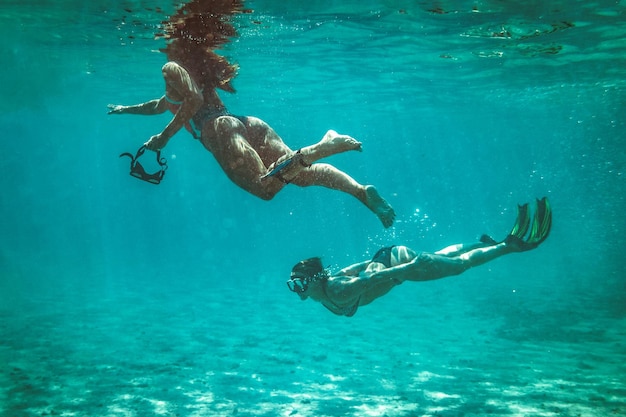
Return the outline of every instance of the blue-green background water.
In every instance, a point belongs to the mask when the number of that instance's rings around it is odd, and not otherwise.
[[[210,154],[184,131],[175,136],[164,151],[170,169],[158,187],[128,177],[128,160],[117,158],[162,130],[170,117],[106,116],[106,104],[136,104],[163,94],[161,42],[152,40],[160,22],[176,9],[171,2],[34,1],[4,2],[0,14],[2,36],[0,82],[1,169],[0,230],[0,414],[6,416],[55,415],[115,416],[312,415],[318,416],[619,415],[626,413],[626,333],[624,185],[626,157],[625,111],[626,42],[624,1],[475,2],[351,1],[251,1],[245,4],[254,12],[236,17],[240,35],[222,52],[240,65],[236,95],[222,95],[232,113],[258,116],[270,123],[293,149],[315,142],[330,128],[362,140],[364,152],[337,155],[328,160],[363,183],[374,183],[399,214],[395,226],[387,231],[354,198],[324,189],[287,187],[269,203],[255,198],[230,183]],[[515,205],[547,195],[555,210],[552,235],[538,250],[501,259],[451,279],[402,286],[349,319],[333,316],[320,305],[299,301],[284,284],[293,263],[318,254],[334,269],[370,257],[381,245],[404,244],[419,250],[436,250],[453,243],[472,241],[483,233],[504,237],[515,218]]]

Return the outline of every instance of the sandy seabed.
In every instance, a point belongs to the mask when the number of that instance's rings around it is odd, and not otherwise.
[[[18,301],[0,311],[0,416],[488,416],[593,416],[626,415],[626,321],[622,318],[600,318],[546,332],[555,322],[547,317],[542,328],[541,315],[526,318],[526,330],[507,328],[497,316],[469,314],[466,306],[438,304],[432,300],[410,309],[401,292],[362,309],[351,319],[336,317],[312,302],[301,302],[281,286],[282,295],[272,298],[257,295],[243,287],[233,286],[208,295],[202,288],[153,289],[66,290],[54,295]],[[541,327],[544,338],[527,329]],[[423,296],[434,289],[421,290]]]

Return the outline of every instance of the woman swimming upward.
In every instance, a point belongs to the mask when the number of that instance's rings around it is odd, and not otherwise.
[[[355,197],[377,216],[385,228],[391,227],[395,218],[395,212],[389,203],[381,197],[374,185],[362,185],[344,172],[327,163],[318,163],[321,159],[346,151],[361,151],[362,144],[353,138],[330,130],[318,142],[295,151],[288,147],[281,138],[267,123],[257,117],[233,115],[228,111],[217,93],[218,89],[231,93],[236,92],[231,84],[238,67],[213,51],[236,33],[228,20],[230,16],[243,10],[241,1],[231,0],[225,8],[217,11],[216,5],[207,6],[207,2],[193,1],[185,5],[165,25],[166,48],[161,51],[167,55],[167,62],[162,68],[166,91],[162,97],[135,105],[109,105],[109,114],[127,114],[156,115],[169,111],[175,115],[162,132],[151,137],[145,144],[148,150],[159,151],[183,126],[211,153],[229,178],[241,188],[264,200],[270,200],[286,185],[290,183],[301,187],[321,186],[347,193]]]

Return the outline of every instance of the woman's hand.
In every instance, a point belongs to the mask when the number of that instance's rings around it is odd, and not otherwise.
[[[143,145],[147,148],[146,149],[154,151],[158,151],[165,147],[169,139],[164,136],[160,133],[151,137],[149,141],[148,141]]]
[[[126,106],[120,105],[118,105],[108,104],[108,110],[109,108],[108,114],[122,114],[126,108]]]

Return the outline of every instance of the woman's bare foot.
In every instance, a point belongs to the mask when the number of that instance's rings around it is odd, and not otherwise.
[[[347,135],[341,135],[333,130],[329,130],[318,144],[321,146],[327,147],[335,153],[339,153],[354,150],[358,151],[362,151],[362,143],[351,137]]]
[[[387,201],[382,198],[374,186],[370,185],[365,186],[365,204],[370,210],[376,214],[383,224],[384,228],[389,228],[393,223],[395,219],[395,212],[391,205]]]
[[[341,135],[330,129],[324,136],[321,141],[314,145],[306,147],[301,149],[303,160],[306,164],[311,164],[319,160],[332,155],[352,150],[361,151],[362,149],[362,144],[353,138],[347,135]]]

